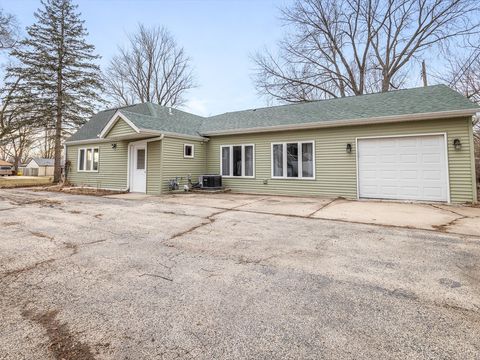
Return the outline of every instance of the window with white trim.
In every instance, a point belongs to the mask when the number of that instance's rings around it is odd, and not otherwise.
[[[220,172],[223,177],[245,177],[252,178],[254,177],[255,157],[253,144],[246,144],[244,145],[222,145],[220,148]]]
[[[194,158],[194,145],[192,144],[184,144],[184,158]]]
[[[92,148],[80,148],[78,155],[78,163],[77,170],[80,171],[94,171],[94,172],[98,171],[99,161],[99,148],[94,147]]]
[[[287,179],[291,178],[304,179],[315,179],[315,146],[314,141],[301,141],[299,142],[293,142],[273,143],[271,148],[272,154],[271,158],[272,164],[272,178],[278,178]]]

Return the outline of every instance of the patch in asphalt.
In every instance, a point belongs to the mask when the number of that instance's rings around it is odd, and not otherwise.
[[[463,285],[459,282],[451,279],[445,278],[441,278],[440,280],[439,278],[439,283],[447,287],[452,288],[457,288],[462,286]]]
[[[93,360],[95,358],[88,345],[77,340],[74,337],[70,332],[67,325],[64,323],[60,323],[56,318],[58,311],[56,310],[49,311],[42,313],[35,313],[30,310],[25,310],[21,312],[23,317],[40,325],[46,330],[47,335],[49,338],[49,349],[57,359]]]

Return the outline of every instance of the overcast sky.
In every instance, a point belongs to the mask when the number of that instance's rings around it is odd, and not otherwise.
[[[98,54],[102,56],[100,64],[103,68],[116,51],[118,46],[126,43],[126,33],[134,31],[138,23],[166,26],[192,59],[199,87],[189,92],[186,97],[188,101],[188,111],[204,116],[266,105],[266,99],[259,97],[254,89],[251,78],[253,65],[249,57],[254,51],[266,46],[273,47],[275,43],[282,35],[278,9],[291,2],[291,0],[168,0],[76,0],[89,33],[88,41],[95,45]],[[6,11],[16,15],[23,29],[34,22],[33,12],[40,6],[40,0],[0,0],[0,6]]]

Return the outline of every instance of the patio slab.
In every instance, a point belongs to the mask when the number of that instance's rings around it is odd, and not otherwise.
[[[337,200],[311,216],[315,218],[330,219],[373,224],[391,226],[397,226],[431,230],[438,230],[456,220],[462,216],[443,208],[435,207],[426,204],[404,203],[376,201],[359,201]]]
[[[274,196],[269,196],[259,200],[236,208],[239,210],[273,214],[280,215],[287,215],[308,217],[308,216],[317,211],[331,202],[332,202],[332,198],[308,198],[296,197]]]
[[[266,196],[255,195],[235,194],[209,194],[187,193],[185,194],[179,194],[162,196],[161,200],[168,203],[183,204],[193,204],[216,208],[229,209],[236,208],[260,200]]]

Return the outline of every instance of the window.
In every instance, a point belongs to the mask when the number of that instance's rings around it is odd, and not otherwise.
[[[94,148],[93,151],[93,164],[92,168],[94,171],[98,171],[99,157],[99,150],[98,148]]]
[[[254,177],[254,145],[223,145],[221,148],[221,157],[220,161],[221,169],[221,175],[225,177]]]
[[[99,161],[99,148],[80,148],[78,155],[78,171],[98,171]]]
[[[194,158],[194,145],[190,144],[184,144],[184,158]]]
[[[221,163],[221,170],[222,168],[221,175],[224,176],[229,176],[230,174],[230,147],[225,146],[221,148],[221,158],[222,156]]]
[[[146,153],[145,149],[137,149],[136,168],[138,170],[144,170],[145,168],[145,158],[146,160],[145,151]]]
[[[84,171],[85,169],[85,163],[84,165],[85,159],[85,149],[80,149],[79,152],[78,169],[80,171]]]
[[[272,178],[315,179],[314,169],[315,165],[314,150],[314,141],[307,141],[303,142],[272,143]]]

